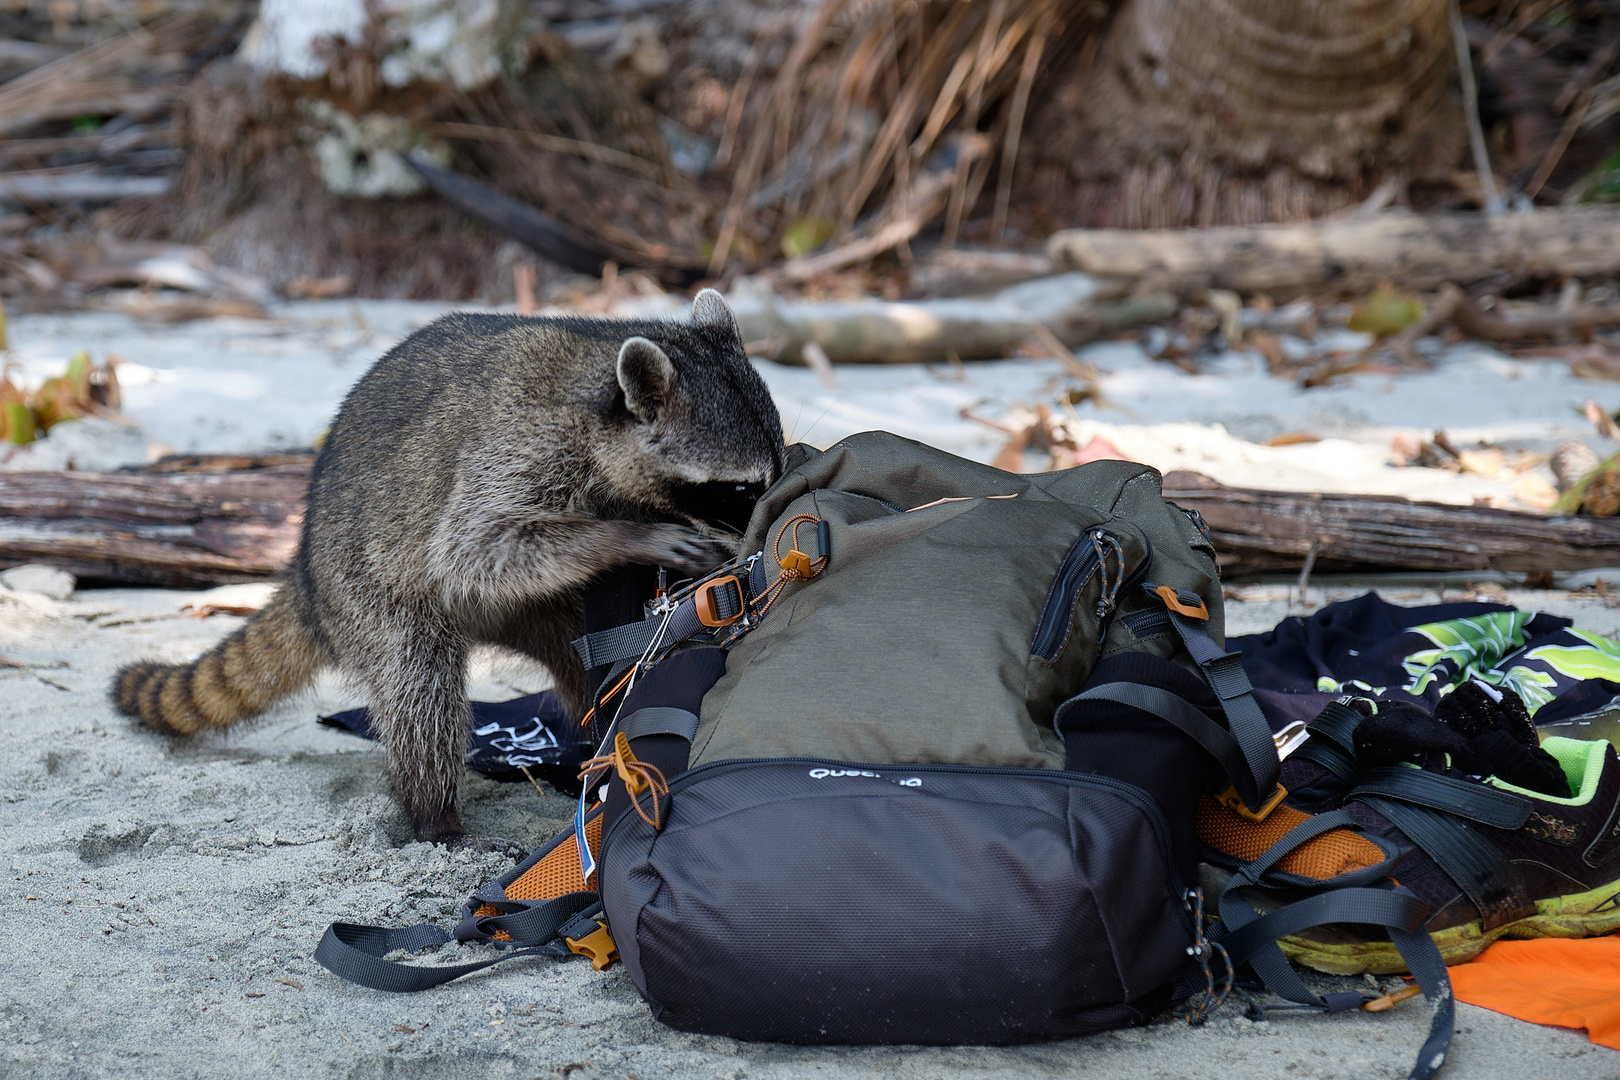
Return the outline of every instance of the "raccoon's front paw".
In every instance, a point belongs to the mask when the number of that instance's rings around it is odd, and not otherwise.
[[[734,551],[729,545],[706,536],[686,526],[660,525],[649,530],[645,537],[646,544],[637,559],[648,564],[664,566],[690,576],[705,574],[734,556]]]

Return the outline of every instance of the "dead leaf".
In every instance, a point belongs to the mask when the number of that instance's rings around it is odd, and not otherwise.
[[[1495,448],[1465,450],[1458,454],[1457,459],[1462,472],[1495,479],[1502,473],[1506,460],[1506,455],[1502,450]]]
[[[991,462],[992,467],[1013,473],[1022,473],[1024,463],[1024,453],[1031,441],[1036,425],[1032,425],[1022,431],[1014,433]]]
[[[293,300],[311,300],[328,299],[345,295],[352,290],[353,280],[350,275],[338,275],[329,277],[313,277],[305,276],[292,279],[284,285],[282,291],[287,298]],[[533,275],[533,268],[529,267],[530,286],[532,297]],[[519,262],[518,266],[526,265]]]
[[[1397,333],[1418,322],[1423,316],[1425,310],[1422,300],[1414,294],[1397,292],[1390,285],[1386,284],[1355,303],[1347,326],[1351,330],[1368,333],[1381,337]]]
[[[248,616],[256,614],[261,609],[251,606],[215,604],[210,603],[201,605],[186,604],[181,608],[181,612],[192,618],[199,619],[221,614],[225,615]]]
[[[1596,400],[1588,400],[1583,409],[1585,415],[1593,424],[1598,434],[1613,441],[1620,441],[1620,427],[1612,416]]]
[[[1256,329],[1248,334],[1247,343],[1260,351],[1265,359],[1270,373],[1277,376],[1288,375],[1292,369],[1280,338],[1268,331]]]
[[[1538,473],[1524,473],[1514,481],[1512,489],[1514,497],[1519,501],[1537,511],[1545,513],[1558,501],[1559,493],[1556,487]]]

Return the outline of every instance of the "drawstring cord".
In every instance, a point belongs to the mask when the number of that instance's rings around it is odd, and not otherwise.
[[[1106,618],[1116,607],[1118,590],[1122,586],[1125,575],[1125,556],[1122,546],[1114,536],[1100,529],[1095,529],[1089,535],[1099,564],[1101,576],[1101,588],[1096,610],[1097,618]],[[1110,553],[1114,556],[1116,572],[1110,581],[1108,558]]]
[[[1227,950],[1220,944],[1209,940],[1205,934],[1204,898],[1201,887],[1185,892],[1183,903],[1193,915],[1195,943],[1187,948],[1187,953],[1197,959],[1205,980],[1205,988],[1199,1001],[1194,1003],[1190,1000],[1173,1014],[1193,1026],[1200,1026],[1223,1004],[1233,989],[1235,972]],[[1225,970],[1221,985],[1217,993],[1216,978],[1211,965],[1211,958],[1217,956]]]

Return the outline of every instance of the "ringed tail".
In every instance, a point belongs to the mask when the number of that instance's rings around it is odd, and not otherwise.
[[[222,728],[259,714],[278,700],[308,684],[323,665],[321,650],[298,614],[284,587],[249,621],[195,661],[184,665],[137,661],[118,670],[111,692],[117,708],[155,731],[188,736],[209,728]]]

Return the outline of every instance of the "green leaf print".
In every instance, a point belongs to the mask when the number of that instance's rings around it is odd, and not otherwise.
[[[1535,614],[1527,611],[1504,611],[1412,627],[1411,631],[1430,639],[1438,648],[1411,653],[1403,662],[1403,668],[1411,678],[1404,690],[1415,696],[1420,695],[1441,676],[1440,666],[1449,662],[1457,668],[1442,689],[1444,693],[1477,675],[1483,677],[1512,652],[1522,647],[1526,639],[1524,630]],[[1486,681],[1499,681],[1502,673],[1497,673],[1497,678]]]
[[[1524,660],[1540,660],[1562,673],[1576,679],[1601,679],[1620,683],[1620,643],[1592,633],[1570,628],[1567,633],[1589,644],[1582,646],[1543,646],[1532,650],[1525,655]]]

